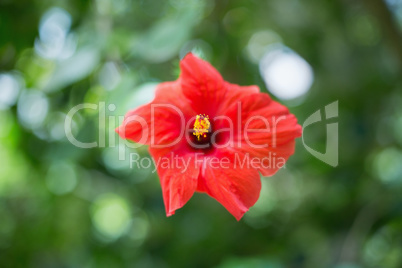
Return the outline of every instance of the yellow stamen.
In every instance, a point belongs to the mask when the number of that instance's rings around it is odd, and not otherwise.
[[[197,136],[197,139],[200,140],[200,136],[206,137],[206,133],[210,132],[210,124],[209,117],[204,114],[205,115],[197,115],[196,118],[195,123],[194,121],[193,135]]]

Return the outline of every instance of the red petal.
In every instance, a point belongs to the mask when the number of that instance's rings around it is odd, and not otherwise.
[[[198,114],[205,114],[212,116],[216,114],[216,112],[226,93],[227,89],[221,76],[217,70],[209,63],[200,59],[189,52],[180,63],[181,73],[180,77],[183,93],[189,100],[194,111]]]
[[[221,160],[226,157],[230,160],[228,166],[222,164],[222,166],[218,167],[211,163],[211,159],[205,158],[201,176],[200,177],[199,188],[215,199],[220,203],[239,221],[248,209],[255,204],[259,197],[261,188],[261,183],[258,171],[250,167],[245,167],[241,168],[235,164],[235,154],[222,150],[214,156]]]
[[[221,103],[220,104],[219,113],[223,113],[229,109],[232,105],[236,105],[239,100],[253,94],[259,93],[260,91],[259,87],[254,85],[250,86],[242,86],[234,84],[229,83],[225,81],[225,86],[227,87],[227,91],[225,97]]]
[[[226,111],[226,115],[233,119],[235,131],[234,138],[238,150],[244,154],[249,153],[251,157],[259,158],[264,160],[266,164],[260,165],[259,169],[264,176],[269,176],[274,174],[286,161],[294,152],[295,143],[295,139],[301,136],[301,126],[297,124],[297,120],[292,113],[291,115],[286,107],[274,101],[266,94],[258,93],[238,99],[241,104],[241,122],[238,121],[238,107],[233,105]],[[267,158],[271,158],[269,166]]]
[[[172,143],[182,135],[182,124],[186,122],[187,118],[191,117],[194,113],[189,106],[187,100],[183,95],[178,81],[174,82],[168,82],[159,84],[156,90],[155,99],[150,103],[139,107],[127,113],[122,125],[118,128],[116,130],[121,137],[129,139],[142,144],[149,144],[153,142],[158,145]]]
[[[171,151],[168,149],[154,149],[150,148],[150,152],[154,159],[158,165],[157,169],[161,184],[162,190],[166,213],[167,217],[173,215],[175,211],[185,205],[195,192],[197,186],[200,169],[196,164],[193,158],[193,152],[183,150],[179,146],[179,149],[175,151]],[[169,161],[169,166],[162,165],[162,161]],[[182,159],[189,164],[186,168],[180,159]],[[175,157],[180,160],[177,164]]]

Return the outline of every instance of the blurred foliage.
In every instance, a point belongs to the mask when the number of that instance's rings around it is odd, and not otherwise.
[[[402,93],[401,56],[402,3],[398,0],[379,1],[257,0],[242,1],[238,0],[92,0],[53,1],[1,0],[0,8],[0,267],[326,267],[347,268],[370,267],[402,268]],[[330,122],[339,122],[339,165],[333,168],[310,155],[299,138],[295,154],[285,168],[270,178],[263,178],[263,188],[259,202],[238,222],[220,205],[206,195],[197,194],[172,217],[166,218],[158,179],[151,166],[147,169],[129,169],[129,160],[119,161],[119,151],[127,155],[134,152],[148,158],[147,148],[128,149],[113,131],[126,111],[151,99],[156,83],[177,79],[179,58],[192,51],[212,62],[228,81],[243,85],[256,84],[267,91],[257,63],[267,45],[279,42],[293,50],[310,64],[314,73],[314,82],[308,94],[295,100],[283,101],[302,123],[308,116],[332,102],[339,100],[339,117]],[[98,142],[98,147],[81,149],[71,144],[64,133],[64,124],[70,109],[81,103],[93,103],[97,109],[82,109],[72,118],[73,134],[82,142]],[[305,143],[318,150],[325,151],[327,121],[323,121],[305,130]],[[105,116],[107,125],[99,124],[99,116]]]

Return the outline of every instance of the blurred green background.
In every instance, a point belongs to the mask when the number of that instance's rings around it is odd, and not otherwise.
[[[167,1],[137,0],[0,0],[0,267],[326,267],[347,268],[370,267],[402,267],[402,0],[341,1],[299,0],[171,0]],[[211,62],[227,81],[244,85],[255,84],[289,107],[301,124],[313,113],[321,109],[322,117],[325,105],[338,101],[340,116],[309,126],[304,132],[304,143],[320,152],[325,152],[327,123],[339,123],[339,166],[333,167],[317,159],[306,150],[301,138],[297,142],[296,153],[282,170],[270,178],[262,178],[263,188],[258,203],[238,222],[217,202],[205,195],[197,194],[172,217],[166,218],[158,178],[152,169],[130,169],[128,160],[118,161],[122,142],[113,131],[126,111],[151,100],[156,83],[177,79],[179,60],[190,50]],[[97,109],[82,109],[72,118],[73,134],[81,142],[102,142],[105,133],[105,146],[83,149],[72,145],[65,136],[64,123],[70,109],[81,103],[97,104]],[[149,158],[146,147],[125,150],[126,155],[135,152]],[[108,118],[106,126],[98,123],[100,113]]]

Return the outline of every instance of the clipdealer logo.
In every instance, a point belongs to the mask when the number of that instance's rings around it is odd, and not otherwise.
[[[308,146],[305,142],[304,136],[304,132],[305,128],[321,121],[330,119],[334,118],[338,118],[338,100],[325,106],[324,110],[325,118],[326,119],[322,119],[321,113],[321,109],[316,111],[306,119],[302,126],[303,130],[302,141],[305,148],[309,153],[318,159],[327,164],[333,167],[338,166],[339,162],[339,137],[338,122],[326,124],[326,150],[324,154]]]

